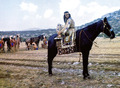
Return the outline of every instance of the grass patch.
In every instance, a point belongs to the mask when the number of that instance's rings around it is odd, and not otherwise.
[[[11,74],[9,72],[2,70],[4,71],[0,70],[0,88],[13,88],[14,84],[14,82],[11,82]]]

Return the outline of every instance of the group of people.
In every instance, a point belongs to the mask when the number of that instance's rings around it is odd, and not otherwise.
[[[20,44],[20,36],[18,35],[13,37],[11,35],[10,38],[10,43],[11,51],[14,52],[19,50]]]
[[[45,35],[43,38],[43,43],[41,45],[42,48],[47,48],[47,37]],[[34,43],[33,41],[32,46],[34,50],[38,50],[38,48],[35,42]]]
[[[43,43],[41,44],[42,48],[47,48],[47,43],[48,45],[47,41],[47,37],[45,35],[43,38]]]
[[[39,37],[34,37],[32,38],[26,39],[25,44],[26,42],[27,50],[38,50],[39,46],[39,40],[40,42]],[[48,43],[47,42],[47,37],[42,35],[42,40],[41,47],[43,48],[47,48]]]
[[[4,48],[2,47],[4,47],[4,43],[3,38],[5,37],[2,37],[0,41],[0,52],[4,52]]]
[[[5,51],[5,43],[7,46],[7,52],[14,52],[19,50],[20,46],[20,35],[15,35],[17,36],[12,36],[4,38],[6,37],[4,37],[0,38],[0,53],[6,52]],[[32,50],[38,50],[38,47],[36,43],[34,42],[31,43],[33,44],[28,43],[28,47],[30,48],[30,46]],[[47,38],[45,35],[43,38],[43,43],[41,45],[42,48],[47,48]]]
[[[15,36],[11,36],[7,38],[2,37],[0,41],[0,52],[5,52],[5,41],[7,45],[7,51],[10,52],[14,52],[19,50],[20,44],[20,35],[18,34]]]

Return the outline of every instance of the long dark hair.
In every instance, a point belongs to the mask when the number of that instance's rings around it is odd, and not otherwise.
[[[71,19],[71,14],[67,11],[65,11],[64,14],[63,18],[64,20],[65,25],[67,21],[70,17]],[[67,18],[65,17],[65,13],[69,13],[69,18]]]

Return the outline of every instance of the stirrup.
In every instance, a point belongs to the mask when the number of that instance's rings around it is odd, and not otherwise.
[[[54,40],[62,39],[63,38],[55,37]]]

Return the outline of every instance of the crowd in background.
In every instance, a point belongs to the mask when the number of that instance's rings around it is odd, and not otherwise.
[[[3,36],[0,40],[0,52],[4,52],[4,48],[2,47],[4,47],[4,43],[3,38],[4,38]]]
[[[43,40],[41,46],[43,48],[47,48],[47,43],[48,45],[47,41],[47,37],[45,36],[44,35]],[[32,49],[34,50],[38,50],[38,48],[35,42],[33,42],[32,45]],[[29,45],[30,47],[30,42]]]
[[[0,53],[4,53],[5,51],[5,45],[7,45],[7,52],[14,52],[19,51],[20,45],[20,35],[18,34],[15,36],[10,36],[6,38],[3,36],[0,40]],[[43,38],[43,40],[41,46],[43,48],[47,48],[47,39],[45,35]],[[38,48],[35,42],[33,42],[31,46],[30,42],[28,46],[31,47],[31,50],[38,50]]]
[[[0,52],[5,52],[5,42],[7,45],[7,52],[14,52],[19,50],[20,46],[20,35],[18,34],[15,36],[10,36],[6,38],[4,38],[4,35],[0,40]]]

